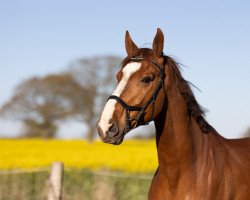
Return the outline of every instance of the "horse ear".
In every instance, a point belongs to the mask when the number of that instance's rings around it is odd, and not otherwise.
[[[128,31],[126,31],[125,40],[125,45],[127,54],[130,55],[134,52],[138,50],[138,47],[136,45],[132,40],[130,36]]]
[[[158,58],[161,58],[163,56],[164,40],[164,36],[162,30],[159,28],[157,28],[157,32],[153,42],[153,50],[155,54]]]

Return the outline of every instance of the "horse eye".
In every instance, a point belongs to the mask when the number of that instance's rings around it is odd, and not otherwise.
[[[146,77],[142,79],[143,84],[144,83],[148,83],[154,80],[150,77]]]

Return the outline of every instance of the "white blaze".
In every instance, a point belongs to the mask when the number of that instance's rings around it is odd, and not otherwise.
[[[114,95],[120,97],[120,96],[126,85],[128,81],[132,74],[133,74],[140,69],[141,65],[142,64],[137,62],[133,62],[128,64],[123,68],[122,73],[123,71],[123,76],[117,87],[114,91],[112,95]],[[100,119],[99,126],[105,136],[106,131],[107,132],[111,125],[109,122],[113,115],[117,101],[113,99],[110,99],[106,104],[103,111]]]

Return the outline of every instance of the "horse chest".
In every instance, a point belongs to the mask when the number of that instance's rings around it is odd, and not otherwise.
[[[191,181],[190,178],[185,178],[185,176],[177,183],[176,184],[172,183],[169,182],[167,178],[158,173],[156,173],[151,185],[148,197],[149,200],[188,200],[195,199],[196,194],[195,193],[195,187],[192,183],[195,181]]]

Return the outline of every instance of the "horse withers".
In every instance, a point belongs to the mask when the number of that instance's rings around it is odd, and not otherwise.
[[[156,35],[154,39],[152,49],[146,48],[138,48],[131,38],[128,32],[126,32],[125,41],[127,56],[123,61],[121,69],[117,74],[118,85],[113,93],[109,98],[105,106],[98,125],[98,132],[103,142],[113,144],[121,144],[125,134],[138,126],[147,124],[151,121],[154,121],[156,132],[156,142],[158,157],[158,168],[153,178],[148,196],[149,200],[250,200],[250,138],[240,139],[227,139],[218,134],[214,128],[208,123],[204,117],[204,112],[196,100],[188,82],[182,76],[180,72],[178,63],[172,58],[163,54],[164,36],[161,30],[157,29]]]

